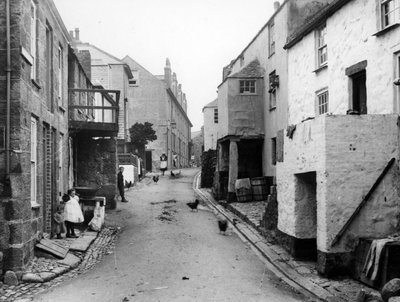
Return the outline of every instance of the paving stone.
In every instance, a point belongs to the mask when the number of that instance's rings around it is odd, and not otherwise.
[[[60,260],[58,260],[58,263],[64,265],[71,266],[69,267],[73,268],[77,267],[81,260],[80,259],[80,258],[71,253],[68,253],[66,257],[64,259]]]
[[[38,274],[31,273],[27,273],[23,275],[22,280],[24,282],[31,282],[35,283],[40,282],[40,283],[44,281],[43,280]]]
[[[301,266],[296,268],[295,268],[298,273],[307,275],[311,274],[310,268],[309,270],[307,267]]]
[[[48,280],[51,280],[56,277],[56,274],[51,272],[43,272],[38,275],[43,279],[44,282],[50,281]]]

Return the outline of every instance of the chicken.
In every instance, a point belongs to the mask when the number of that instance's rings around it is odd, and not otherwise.
[[[125,187],[127,187],[128,191],[133,184],[132,181],[127,182],[129,181],[125,181]]]
[[[178,171],[180,172],[175,172],[175,176],[177,177],[180,176],[181,172],[181,170]]]
[[[218,225],[220,233],[226,234],[226,232],[228,225],[228,221],[226,219],[222,218],[218,219]]]
[[[155,175],[154,177],[153,175],[153,180],[156,184],[157,183],[159,179],[159,175]]]
[[[173,171],[171,169],[170,173],[171,177],[175,177],[175,175]]]
[[[196,210],[197,212],[198,203],[199,205],[199,201],[197,198],[194,202],[190,202],[186,204],[191,208],[191,212],[192,211]]]

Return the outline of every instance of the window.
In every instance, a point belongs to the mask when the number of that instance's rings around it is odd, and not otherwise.
[[[59,106],[62,106],[63,104],[62,96],[63,94],[63,49],[61,45],[60,45],[58,49],[58,102]]]
[[[218,109],[214,109],[214,123],[217,124],[218,124]]]
[[[279,76],[276,75],[276,71],[274,71],[269,74],[269,91],[268,89],[269,95],[269,103],[270,109],[272,109],[276,108],[276,91],[278,86],[279,88]]]
[[[381,3],[381,9],[382,27],[385,28],[396,23],[400,23],[400,0],[382,0]]]
[[[58,184],[58,192],[60,202],[62,200],[63,186],[64,183],[62,182],[64,181],[63,174],[63,134],[60,134],[59,139],[58,148],[59,146],[59,156],[58,177],[59,175]]]
[[[324,89],[323,91],[317,92],[317,99],[316,97],[317,103],[317,115],[322,115],[328,112],[329,104],[329,95],[328,90]]]
[[[275,32],[274,25],[274,21],[272,21],[269,25],[269,30],[268,34],[269,42],[269,48],[268,46],[269,52],[269,56],[272,56],[275,52],[275,37],[274,30]]]
[[[240,80],[240,94],[255,94],[256,90],[255,89],[255,80]]]
[[[54,86],[52,73],[53,65],[53,33],[52,29],[48,23],[46,25],[46,83],[47,89],[46,87],[47,99],[47,107],[53,114],[54,110],[53,90]]]
[[[36,79],[36,58],[37,38],[37,11],[36,4],[32,1],[31,0],[30,19],[31,19],[30,26],[30,53],[32,57],[31,78],[32,79]]]
[[[31,119],[31,185],[31,204],[33,205],[37,204],[37,121],[33,116]]]
[[[272,165],[276,165],[277,160],[276,160],[277,158],[276,137],[275,137],[271,139],[271,159]]]
[[[131,70],[133,77],[130,79],[128,81],[129,86],[137,86],[138,84],[139,75],[139,71],[137,70]]]
[[[316,30],[316,37],[317,55],[317,59],[318,67],[321,67],[327,64],[328,56],[327,52],[326,35],[327,31],[326,30],[326,25],[325,25]]]

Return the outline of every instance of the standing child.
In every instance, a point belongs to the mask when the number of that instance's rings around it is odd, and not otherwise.
[[[84,220],[83,214],[80,207],[79,202],[79,197],[75,195],[75,190],[73,189],[69,189],[68,191],[68,195],[69,199],[65,202],[64,213],[64,218],[67,231],[66,237],[69,238],[75,238],[79,237],[75,234],[75,224],[83,222]]]
[[[64,214],[63,215],[64,208],[62,204],[61,203],[58,207],[57,205],[57,210],[55,214],[54,215],[54,219],[55,223],[54,226],[54,230],[57,236],[57,239],[62,239],[62,233],[65,233]],[[64,196],[63,198],[63,202],[65,202],[64,200]],[[66,195],[68,198],[69,199],[68,195]]]

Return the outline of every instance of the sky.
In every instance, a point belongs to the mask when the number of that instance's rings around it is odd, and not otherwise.
[[[273,0],[203,0],[53,0],[68,30],[79,28],[81,41],[90,43],[120,59],[128,55],[153,74],[158,75],[163,74],[166,58],[170,59],[172,71],[176,72],[178,81],[181,85],[188,102],[188,116],[193,125],[192,132],[200,130],[203,123],[203,107],[217,98],[217,88],[222,80],[222,68],[238,56],[268,20],[273,12]]]

